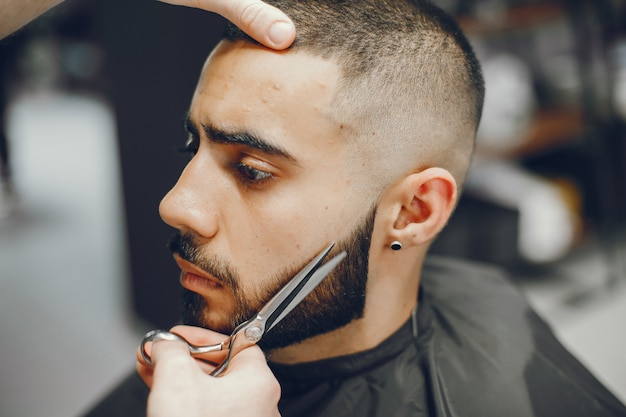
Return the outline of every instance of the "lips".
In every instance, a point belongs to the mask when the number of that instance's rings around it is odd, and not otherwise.
[[[204,271],[193,264],[183,259],[178,255],[174,253],[174,258],[181,271],[180,281],[182,286],[187,289],[194,292],[201,293],[210,290],[214,290],[223,288],[223,286],[219,280]]]

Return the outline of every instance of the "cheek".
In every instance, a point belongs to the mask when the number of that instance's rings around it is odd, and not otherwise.
[[[313,209],[302,196],[293,195],[288,198],[283,198],[272,203],[256,207],[252,215],[254,219],[254,229],[259,236],[255,236],[265,245],[269,245],[275,252],[284,256],[300,249],[305,244],[315,238],[311,231],[314,217],[319,222],[318,216],[312,214]]]
[[[266,235],[261,237],[267,242],[271,242],[272,246],[280,256],[288,256],[293,253],[294,259],[302,259],[310,256],[332,241],[338,241],[346,238],[347,233],[353,229],[356,219],[360,219],[367,210],[360,212],[358,204],[341,193],[340,197],[333,199],[331,194],[326,193],[305,199],[302,195],[295,196],[288,200],[283,200],[282,203],[266,207],[259,214],[260,227]]]
[[[322,201],[318,198],[312,200],[297,191],[293,191],[274,196],[271,201],[267,200],[246,206],[244,217],[248,220],[244,222],[235,220],[235,228],[232,235],[240,242],[242,250],[239,255],[239,261],[247,265],[247,269],[260,273],[265,270],[267,274],[273,275],[279,270],[289,266],[300,264],[305,259],[321,249],[325,244],[334,239],[329,232],[328,222],[331,210],[327,202]],[[247,254],[242,257],[243,252]]]
[[[308,171],[309,175],[287,180],[268,190],[246,194],[228,211],[230,229],[230,243],[232,258],[242,276],[253,277],[271,277],[284,268],[299,265],[319,251],[331,241],[337,242],[346,239],[359,220],[365,216],[371,207],[371,202],[365,201],[365,194],[357,191],[349,179],[337,175],[337,161],[330,167]]]

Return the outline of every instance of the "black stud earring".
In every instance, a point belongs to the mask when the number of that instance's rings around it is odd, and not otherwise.
[[[395,251],[400,251],[398,250],[402,249],[402,245],[399,241],[395,241],[391,243],[390,248]]]

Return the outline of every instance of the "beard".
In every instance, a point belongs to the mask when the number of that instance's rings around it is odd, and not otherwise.
[[[312,337],[338,329],[363,316],[364,311],[368,269],[368,257],[375,214],[377,207],[373,207],[364,219],[360,222],[347,239],[337,242],[327,258],[345,250],[348,256],[298,305],[267,333],[258,344],[263,350],[268,351],[298,343]],[[183,324],[207,328],[225,334],[230,334],[237,325],[255,316],[265,303],[308,263],[310,259],[304,260],[300,266],[280,271],[254,299],[243,293],[240,283],[241,279],[230,265],[222,260],[203,256],[192,235],[188,234],[183,235],[177,234],[172,239],[169,246],[173,253],[194,264],[219,280],[222,285],[230,290],[234,299],[234,311],[230,312],[230,317],[222,323],[209,323],[204,313],[211,308],[203,297],[184,288],[181,300],[182,318]]]

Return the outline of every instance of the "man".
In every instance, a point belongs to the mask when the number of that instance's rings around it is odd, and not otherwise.
[[[185,148],[193,155],[178,182],[159,207],[164,220],[180,232],[170,245],[181,270],[186,323],[225,333],[252,314],[305,263],[331,240],[348,253],[347,260],[263,340],[262,346],[282,391],[279,410],[283,416],[458,416],[624,416],[626,409],[562,348],[543,323],[496,271],[455,261],[425,258],[429,246],[451,216],[466,174],[482,106],[483,84],[478,62],[452,18],[427,3],[405,0],[313,1],[271,1],[293,19],[299,33],[293,47],[282,53],[259,46],[233,27],[207,60],[193,98],[186,127],[190,135]],[[129,379],[91,415],[141,415],[148,392]],[[161,405],[155,398],[161,371],[172,374],[174,366],[159,367],[160,355],[171,347],[178,366],[195,366],[181,346],[160,341],[154,348],[155,369],[139,363],[139,373],[153,389],[149,404],[153,415]],[[211,377],[201,373],[211,368],[199,363],[193,381],[181,380],[181,391],[190,390],[194,396],[210,395]],[[174,329],[196,343],[214,342],[219,336],[194,326]],[[249,385],[231,393],[245,403]]]
[[[181,364],[181,347],[172,342],[153,348],[153,360],[159,364],[159,374],[152,385],[152,393],[150,397],[151,408],[147,414],[152,417],[168,417],[182,415],[190,416],[201,412],[208,406],[213,417],[239,415],[249,416],[258,415],[269,416],[275,411],[279,396],[279,386],[268,368],[262,353],[257,347],[250,348],[233,359],[227,378],[198,380],[196,366],[190,359],[186,367]],[[288,47],[292,43],[295,36],[295,29],[289,18],[277,9],[258,0],[163,0],[169,3],[195,7],[220,14],[239,26],[258,41],[270,48],[281,49]],[[62,2],[62,0],[0,0],[0,7],[3,12],[0,16],[0,39],[6,37],[44,12]],[[242,403],[236,394],[238,389],[246,389],[246,385],[250,388],[248,397],[253,403]],[[208,331],[202,331],[202,337],[218,337]],[[203,393],[202,398],[193,397],[194,390]],[[124,406],[118,402],[118,406]]]

